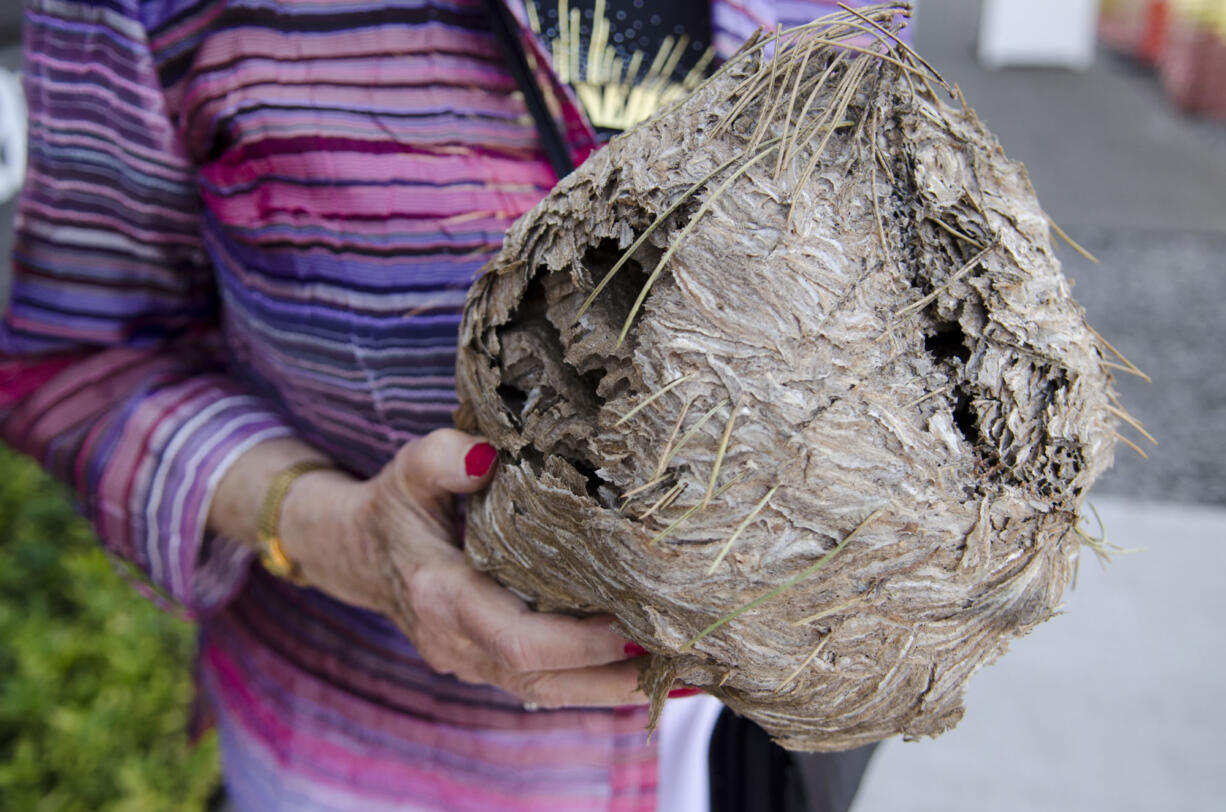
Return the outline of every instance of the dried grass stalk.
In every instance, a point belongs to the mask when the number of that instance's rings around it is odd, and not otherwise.
[[[1109,347],[1090,330],[1053,253],[1051,229],[1020,164],[1010,161],[957,93],[895,37],[909,8],[897,3],[835,14],[813,25],[756,40],[685,101],[608,144],[519,222],[470,294],[462,330],[458,377],[466,427],[488,436],[504,453],[491,490],[470,501],[468,554],[473,563],[545,610],[614,613],[626,634],[654,653],[642,679],[658,709],[674,678],[697,685],[757,721],[789,748],[832,751],[888,737],[935,735],[957,723],[969,675],[1004,652],[1009,641],[1052,615],[1074,570],[1080,539],[1076,529],[1085,491],[1112,459],[1121,407],[1112,406]],[[620,509],[634,493],[652,508]]]

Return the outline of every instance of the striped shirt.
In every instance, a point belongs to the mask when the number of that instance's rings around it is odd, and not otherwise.
[[[3,436],[73,487],[106,548],[140,572],[150,594],[200,620],[200,689],[220,729],[227,784],[239,810],[648,810],[656,808],[656,752],[644,735],[644,709],[573,709],[529,714],[507,694],[432,673],[390,621],[269,577],[238,543],[205,532],[211,494],[230,463],[261,441],[295,433],[358,475],[372,475],[404,442],[452,421],[456,337],[465,291],[510,224],[543,196],[556,181],[487,23],[483,0],[26,0],[25,78],[30,120],[29,170],[17,218],[13,290],[0,331],[0,414]],[[714,0],[712,42],[723,57],[756,28],[805,21],[833,9],[834,4],[793,0]],[[596,146],[592,130],[549,69],[547,56],[525,26],[523,36],[559,106],[562,127],[578,163]]]

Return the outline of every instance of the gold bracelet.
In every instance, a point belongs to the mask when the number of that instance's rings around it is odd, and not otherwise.
[[[283,549],[279,531],[280,514],[284,500],[295,481],[304,474],[318,470],[334,468],[332,463],[321,460],[306,460],[290,465],[275,476],[266,493],[262,509],[258,533],[261,563],[267,571],[274,575],[300,585],[306,585],[300,574],[297,564],[288,558]]]

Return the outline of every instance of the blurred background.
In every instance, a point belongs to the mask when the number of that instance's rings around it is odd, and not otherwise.
[[[885,743],[871,767],[854,812],[1226,810],[1223,677],[1226,658],[1226,424],[1226,0],[918,0],[914,24],[917,47],[967,98],[1011,156],[1026,163],[1041,201],[1067,233],[1101,261],[1096,265],[1062,244],[1058,249],[1092,324],[1153,381],[1121,375],[1120,398],[1161,444],[1156,447],[1130,431],[1149,459],[1121,444],[1114,466],[1091,495],[1108,542],[1130,551],[1104,567],[1087,551],[1064,613],[1015,644],[1010,654],[971,681],[964,722],[939,740]],[[207,737],[194,749],[187,741],[192,628],[140,598],[95,545],[63,494],[27,462],[0,448],[0,810],[202,810],[218,779],[215,744]],[[7,101],[12,89],[0,73],[0,194],[20,157],[19,110]],[[0,2],[0,66],[17,71],[20,4]],[[12,201],[0,207],[0,292],[7,289]]]

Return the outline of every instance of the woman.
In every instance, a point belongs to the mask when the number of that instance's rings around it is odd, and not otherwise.
[[[29,170],[18,217],[14,284],[3,330],[3,436],[73,486],[106,547],[144,572],[151,592],[187,610],[200,624],[199,680],[204,707],[219,727],[227,787],[236,810],[385,809],[677,809],[668,791],[694,801],[706,788],[682,792],[676,771],[657,768],[660,744],[646,741],[633,644],[610,632],[610,619],[540,615],[464,563],[455,526],[456,495],[474,492],[496,475],[496,454],[482,440],[451,429],[455,340],[465,289],[511,223],[557,180],[509,65],[525,53],[574,163],[599,145],[596,132],[548,62],[549,39],[606,15],[515,5],[511,38],[496,35],[500,9],[477,0],[30,0],[25,18],[26,84],[30,113]],[[682,55],[693,70],[708,44],[724,58],[753,30],[823,14],[826,3],[717,0]],[[769,764],[781,795],[809,782],[790,760],[733,732],[722,750],[727,764]],[[630,22],[622,43],[676,35],[637,0],[609,8],[612,22]],[[716,715],[705,697],[666,717],[661,736],[671,753],[679,718],[709,732]],[[713,802],[752,798],[744,784],[720,789]],[[864,756],[847,773],[853,792]]]

